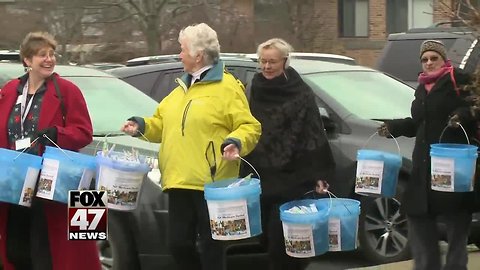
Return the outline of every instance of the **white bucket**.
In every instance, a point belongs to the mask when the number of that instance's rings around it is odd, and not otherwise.
[[[139,156],[140,163],[131,162],[114,158],[123,155],[122,153],[112,151],[109,156],[103,156],[102,152],[97,153],[97,190],[107,190],[108,208],[124,211],[128,211],[136,209],[140,191],[144,178],[151,169],[149,165],[145,161],[145,156]]]

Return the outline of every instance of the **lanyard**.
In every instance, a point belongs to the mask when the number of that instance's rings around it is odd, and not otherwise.
[[[24,136],[24,122],[32,105],[35,94],[31,97],[27,105],[26,103],[28,91],[28,85],[29,87],[28,79],[22,91],[21,110],[21,125],[20,123],[21,129],[21,133],[22,139]]]

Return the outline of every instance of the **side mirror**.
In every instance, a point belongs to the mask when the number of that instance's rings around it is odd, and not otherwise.
[[[319,111],[321,116],[321,119],[327,135],[335,133],[336,129],[336,125],[334,121],[330,118],[330,116],[328,112],[325,108],[321,107],[319,107]]]

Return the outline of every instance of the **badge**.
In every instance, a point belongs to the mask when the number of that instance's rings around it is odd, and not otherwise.
[[[15,142],[15,149],[18,150],[24,149],[30,147],[31,143],[31,141],[30,137],[28,137],[20,139]]]

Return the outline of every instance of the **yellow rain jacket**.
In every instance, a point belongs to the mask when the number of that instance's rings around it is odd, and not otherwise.
[[[207,72],[204,78],[188,87],[190,75],[184,74],[181,78],[176,80],[179,85],[165,98],[161,102],[152,117],[143,118],[145,126],[145,135],[150,141],[161,143],[159,154],[159,163],[163,190],[174,188],[204,190],[204,183],[238,177],[240,161],[228,161],[222,159],[221,146],[225,139],[230,138],[240,143],[240,155],[244,156],[253,150],[259,139],[261,132],[261,125],[251,114],[242,83],[233,76],[224,70],[224,64],[220,61]]]

